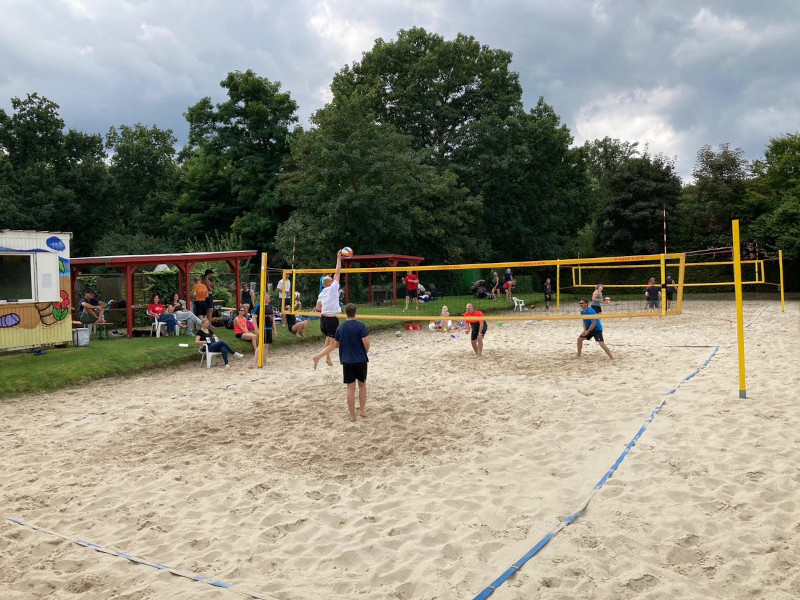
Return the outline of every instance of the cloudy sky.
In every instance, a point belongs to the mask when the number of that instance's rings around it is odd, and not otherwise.
[[[335,72],[361,58],[376,38],[395,39],[399,30],[418,26],[452,40],[458,32],[470,35],[484,45],[513,52],[512,69],[520,74],[526,110],[542,95],[571,130],[576,144],[605,136],[649,145],[650,151],[677,158],[678,171],[688,183],[699,147],[727,142],[743,149],[748,159],[761,157],[770,138],[800,131],[800,3],[796,0],[546,0],[85,0],[0,0],[0,107],[10,112],[10,98],[37,92],[60,105],[60,114],[70,129],[105,134],[110,126],[139,123],[172,129],[183,144],[189,131],[183,113],[206,95],[219,102],[226,98],[219,83],[230,71],[252,69],[259,75],[280,83],[298,103],[301,124],[330,98],[329,86]]]

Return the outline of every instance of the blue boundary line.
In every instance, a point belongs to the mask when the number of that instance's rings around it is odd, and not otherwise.
[[[137,558],[129,554],[120,551],[109,549],[97,544],[83,540],[72,540],[62,535],[12,517],[5,517],[8,521],[64,540],[102,553],[123,558],[135,564],[147,566],[160,570],[165,570],[174,575],[209,585],[215,587],[229,590],[256,600],[276,600],[271,596],[266,596],[241,588],[237,588],[230,584],[198,575],[182,572],[165,565]]]
[[[487,587],[476,596],[473,600],[484,600],[493,594],[495,590],[506,581],[543,548],[564,528],[574,522],[585,509],[594,496],[614,473],[634,446],[649,425],[660,411],[666,401],[665,397],[655,408],[616,461],[609,470],[594,487],[591,493],[577,510],[562,520],[554,530],[548,533],[527,553],[514,563]],[[701,369],[708,365],[720,349],[717,345],[710,356],[702,363],[701,367],[686,377],[674,388],[667,392],[667,396],[673,395],[681,384],[688,381],[699,373]]]

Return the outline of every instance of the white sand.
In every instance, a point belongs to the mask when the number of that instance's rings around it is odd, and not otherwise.
[[[482,360],[474,359],[466,336],[423,332],[373,334],[368,419],[349,423],[339,365],[312,370],[311,359],[319,344],[274,349],[265,371],[248,369],[249,356],[227,370],[196,365],[0,404],[0,598],[228,599],[245,596],[92,550],[5,519],[15,517],[72,540],[83,540],[275,599],[473,598],[581,504],[663,398],[667,404],[578,520],[564,529],[491,597],[499,599],[742,598],[786,599],[800,597],[800,403],[797,346],[800,341],[800,303],[752,302],[745,306],[748,378],[746,399],[740,399],[733,302],[690,302],[680,318],[606,320],[605,339],[618,359],[612,364],[594,342],[587,342],[582,359],[574,358],[578,322],[491,323]],[[719,351],[697,375],[685,381],[718,347]]]

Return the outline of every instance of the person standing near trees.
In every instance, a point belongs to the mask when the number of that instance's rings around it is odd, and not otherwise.
[[[602,313],[603,291],[604,287],[603,284],[597,284],[595,289],[593,292],[591,302],[591,308],[598,314]]]
[[[670,310],[672,305],[675,290],[674,281],[671,274],[667,274],[665,279],[666,289],[666,310]]]
[[[545,301],[545,306],[546,310],[549,310],[552,297],[552,287],[550,278],[546,278],[543,288]]]
[[[406,276],[401,279],[406,285],[405,310],[407,310],[409,305],[409,299],[413,297],[417,308],[419,308],[419,278],[412,271],[408,271]]]
[[[206,297],[206,316],[210,322],[212,320],[214,308],[214,294],[215,284],[211,278],[214,273],[213,269],[206,269],[201,282],[206,286],[208,293]]]
[[[208,289],[202,281],[202,277],[196,277],[192,290],[193,308],[194,313],[201,318],[206,316],[206,300],[208,293]]]

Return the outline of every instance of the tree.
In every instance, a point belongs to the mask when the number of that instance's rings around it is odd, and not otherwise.
[[[375,123],[356,102],[335,102],[312,117],[316,127],[295,137],[292,142],[291,169],[282,176],[276,193],[280,201],[296,207],[291,216],[279,229],[277,239],[280,261],[289,264],[295,240],[297,249],[296,260],[301,264],[316,264],[330,260],[332,249],[348,244],[365,253],[402,253],[425,256],[429,262],[459,262],[473,251],[477,231],[474,216],[480,203],[469,198],[467,189],[459,187],[453,173],[439,174],[435,168],[425,163],[425,152],[413,150],[410,137],[398,133],[392,125]]]
[[[693,172],[696,182],[684,190],[679,207],[679,229],[678,234],[680,246],[685,249],[694,249],[723,246],[731,244],[731,223],[733,219],[746,216],[745,202],[747,173],[747,163],[743,157],[744,152],[741,148],[731,149],[728,143],[719,145],[719,151],[715,151],[708,145],[702,147],[697,154],[697,160]],[[748,219],[742,218],[744,225]]]
[[[72,251],[77,255],[91,252],[96,236],[114,216],[106,210],[107,174],[104,162],[105,156],[101,137],[71,130],[64,134],[64,121],[59,117],[57,104],[35,93],[27,95],[25,99],[13,98],[11,102],[14,113],[10,116],[0,110],[0,228],[31,229],[58,231],[69,231],[73,232]]]
[[[536,107],[528,113],[518,111],[506,118],[488,117],[470,126],[469,144],[465,144],[454,152],[453,168],[470,187],[473,193],[484,198],[483,222],[482,231],[490,233],[492,245],[488,260],[521,260],[554,258],[560,255],[589,217],[590,208],[587,202],[589,189],[584,160],[580,151],[569,148],[573,137],[553,109],[540,98]]]
[[[112,203],[117,215],[116,226],[112,228],[116,233],[135,234],[142,233],[152,237],[168,238],[169,231],[163,220],[165,214],[173,209],[178,191],[178,169],[175,158],[175,145],[177,141],[171,129],[162,130],[155,126],[149,127],[138,123],[132,126],[122,125],[118,128],[111,127],[106,136],[106,145],[112,155],[110,167],[113,189]]]
[[[361,61],[343,69],[335,76],[332,86],[334,104],[357,103],[377,124],[392,124],[398,133],[411,137],[412,149],[422,151],[424,160],[436,166],[440,175],[456,174],[459,187],[468,188],[476,217],[485,219],[480,239],[465,256],[470,260],[527,258],[558,255],[569,238],[583,225],[587,184],[582,157],[569,149],[572,135],[542,98],[529,115],[523,112],[518,74],[510,70],[511,53],[482,46],[472,37],[460,34],[452,41],[418,28],[399,31],[396,42],[379,39]],[[571,223],[573,216],[581,223]]]
[[[609,178],[607,203],[597,215],[597,242],[602,255],[656,254],[663,252],[663,206],[670,212],[677,204],[681,189],[680,179],[676,174],[673,162],[660,154],[652,156],[646,152],[639,158],[630,158]]]
[[[287,139],[290,125],[297,122],[297,105],[287,92],[281,92],[279,82],[272,82],[249,71],[230,73],[220,85],[228,91],[228,100],[214,106],[208,97],[188,109],[186,116],[190,126],[189,143],[182,153],[187,165],[183,182],[184,191],[168,222],[181,237],[192,237],[204,232],[225,231],[233,227],[246,243],[269,250],[273,247],[273,238],[279,224],[288,217],[288,210],[276,202],[273,193],[282,164],[289,151]]]
[[[581,149],[586,165],[587,175],[589,179],[589,191],[586,203],[588,214],[587,222],[580,230],[574,241],[571,254],[579,256],[589,256],[602,254],[603,243],[599,244],[598,217],[608,206],[611,195],[611,179],[620,172],[630,160],[639,155],[638,142],[631,143],[605,137],[605,138],[585,142]]]
[[[346,98],[358,98],[363,101],[365,108],[378,122],[393,124],[399,133],[411,136],[413,149],[428,149],[430,159],[445,166],[454,151],[468,135],[468,125],[492,115],[502,120],[521,107],[521,89],[517,73],[510,71],[511,53],[482,46],[473,37],[459,34],[451,42],[420,28],[399,31],[396,41],[386,42],[379,37],[371,50],[363,55],[362,61],[345,68],[335,75],[331,88],[336,102]]]
[[[753,168],[755,177],[748,189],[747,202],[753,214],[753,222],[747,233],[747,241],[758,242],[761,247],[772,253],[783,250],[785,259],[791,262],[794,268],[800,261],[800,134],[790,134],[779,138],[772,138],[766,150],[764,159],[755,161]]]

